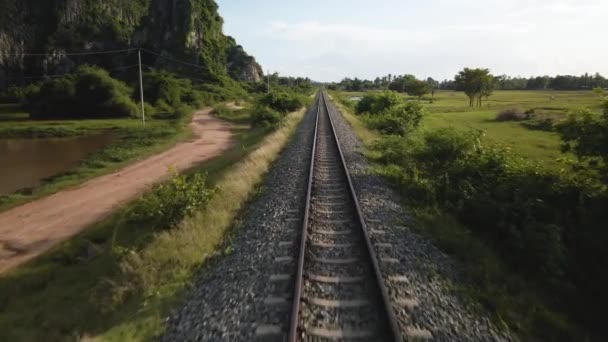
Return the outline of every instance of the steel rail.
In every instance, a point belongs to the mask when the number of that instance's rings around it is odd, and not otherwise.
[[[322,91],[323,100],[332,130],[333,134],[339,153],[342,164],[349,186],[351,195],[355,205],[358,219],[363,233],[369,255],[371,259],[375,276],[379,290],[381,291],[382,299],[393,337],[394,341],[403,341],[397,319],[392,308],[392,304],[381,273],[378,259],[374,250],[361,209],[345,159],[341,147],[330,112],[324,93]]]
[[[299,324],[300,305],[302,300],[305,256],[308,234],[310,206],[314,176],[315,158],[319,124],[319,118],[321,111],[321,106],[324,106],[330,123],[333,139],[336,144],[341,163],[341,167],[346,177],[350,191],[350,195],[355,205],[358,222],[363,234],[367,251],[371,261],[373,270],[379,291],[380,290],[385,313],[389,321],[389,327],[394,341],[403,341],[397,320],[393,310],[389,295],[384,283],[380,270],[379,263],[373,248],[371,240],[367,231],[367,226],[364,219],[348,168],[336,132],[335,128],[325,96],[324,92],[320,91],[317,98],[317,110],[308,182],[307,189],[305,211],[302,230],[294,293],[292,310],[290,318],[290,326],[287,340],[290,342],[297,342],[300,333],[298,328]]]
[[[306,198],[304,217],[303,221],[299,254],[296,278],[296,283],[294,291],[293,303],[290,324],[288,341],[295,342],[297,341],[298,333],[298,325],[300,306],[300,298],[302,297],[304,264],[305,256],[305,248],[307,241],[307,232],[310,208],[310,204],[314,174],[315,159],[318,131],[319,117],[321,105],[322,92],[317,97],[317,110],[315,124],[313,143],[309,173]]]

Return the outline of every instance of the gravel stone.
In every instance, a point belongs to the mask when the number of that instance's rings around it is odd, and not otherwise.
[[[233,253],[217,258],[204,267],[185,299],[167,318],[167,329],[160,341],[256,341],[256,329],[260,327],[257,339],[272,340],[277,337],[267,333],[276,332],[277,325],[283,333],[288,331],[288,319],[295,275],[298,245],[301,233],[308,172],[310,164],[316,110],[309,109],[290,141],[270,169],[257,196],[253,199],[239,219],[243,223],[233,234],[231,242]],[[265,300],[278,297],[289,298],[286,305],[266,305]],[[270,281],[271,275],[290,274],[287,281]]]
[[[316,109],[311,107],[289,143],[269,171],[259,192],[239,218],[241,224],[235,231],[230,242],[232,253],[215,257],[201,271],[185,299],[166,319],[167,329],[160,341],[282,341],[288,330],[290,307],[300,239]],[[414,223],[406,208],[402,206],[400,197],[381,177],[368,173],[370,165],[361,152],[364,148],[348,124],[329,101],[330,111],[368,227],[368,231],[379,258],[395,258],[399,262],[381,262],[381,270],[404,336],[412,340],[453,341],[511,341],[511,337],[497,329],[484,314],[470,308],[447,286],[459,282],[458,265],[429,241],[409,228]],[[318,240],[327,243],[353,242],[337,235],[329,237],[318,236]],[[332,200],[335,193],[326,193],[323,197]],[[339,276],[341,272],[327,275]],[[357,272],[346,272],[351,276]]]
[[[487,316],[468,307],[463,299],[458,297],[446,284],[459,283],[458,265],[447,255],[434,246],[431,241],[407,228],[414,223],[398,194],[380,176],[372,174],[368,171],[371,165],[363,155],[363,145],[333,103],[328,101],[331,116],[361,207],[373,243],[392,243],[392,248],[375,247],[378,257],[397,258],[399,263],[381,263],[381,271],[385,279],[401,329],[405,336],[429,339],[435,341],[512,341],[511,337],[495,327]],[[415,306],[407,305],[416,302]],[[402,301],[401,305],[396,301]]]

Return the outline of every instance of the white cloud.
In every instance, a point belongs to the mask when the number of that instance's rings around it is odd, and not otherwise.
[[[411,73],[421,77],[450,78],[463,66],[481,66],[491,68],[494,72],[525,76],[543,74],[598,72],[608,74],[608,23],[608,2],[593,0],[564,0],[558,1],[538,0],[488,1],[468,0],[455,1],[440,0],[425,11],[414,7],[411,12],[384,13],[387,18],[399,19],[385,23],[382,19],[365,21],[343,18],[335,23],[321,20],[272,20],[262,29],[258,30],[257,38],[267,42],[267,47],[260,53],[267,66],[282,73],[304,75],[323,81],[337,80],[345,76],[370,78],[389,73]]]

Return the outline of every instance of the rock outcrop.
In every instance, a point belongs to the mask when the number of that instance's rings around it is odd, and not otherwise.
[[[222,32],[223,20],[219,14],[217,4],[212,0],[27,0],[0,0],[0,89],[10,84],[21,84],[36,76],[60,74],[72,71],[80,64],[94,64],[110,69],[114,69],[135,64],[137,60],[136,51],[120,53],[92,55],[68,55],[69,52],[103,51],[142,47],[172,58],[180,59],[199,66],[199,68],[183,65],[146,53],[142,56],[145,64],[165,67],[201,79],[215,81],[227,76],[243,81],[259,81],[262,76],[262,69],[253,57],[249,56],[232,38]],[[46,55],[26,55],[39,52]]]

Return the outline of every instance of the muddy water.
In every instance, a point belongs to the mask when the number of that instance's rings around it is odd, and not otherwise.
[[[111,133],[97,134],[99,135],[63,138],[17,139],[0,139],[0,195],[9,194],[22,189],[31,188],[40,185],[41,181],[45,178],[65,172],[78,166],[79,162],[88,155],[98,150],[116,139],[116,135]]]

